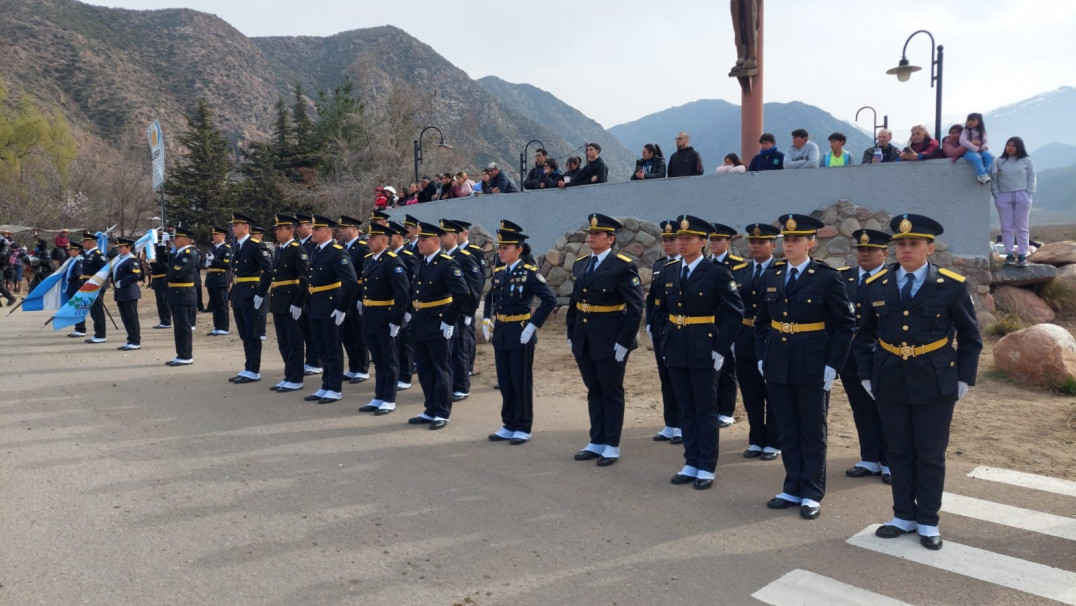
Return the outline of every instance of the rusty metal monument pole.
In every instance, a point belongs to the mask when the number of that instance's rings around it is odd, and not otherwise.
[[[738,78],[741,89],[741,159],[746,164],[755,156],[759,148],[759,138],[763,131],[763,4],[763,0],[731,0],[730,7],[737,51],[737,61],[728,76]]]

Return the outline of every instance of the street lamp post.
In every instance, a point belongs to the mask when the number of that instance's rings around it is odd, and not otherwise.
[[[422,161],[422,145],[421,143],[423,135],[429,130],[433,130],[437,132],[440,137],[438,147],[444,147],[449,148],[452,146],[446,145],[443,133],[435,126],[426,126],[420,133],[419,137],[414,142],[414,179],[415,183],[419,183],[419,168]]]
[[[943,45],[936,45],[933,35],[928,30],[918,30],[909,36],[904,45],[898,66],[887,70],[887,74],[895,75],[900,82],[907,82],[913,73],[922,69],[918,66],[910,65],[906,57],[906,51],[908,44],[915,35],[922,33],[926,34],[931,39],[931,87],[936,88],[935,131],[935,138],[939,143],[942,139],[941,132],[942,101]]]
[[[875,146],[877,146],[877,132],[879,128],[888,128],[888,116],[884,115],[882,124],[877,124],[877,114],[875,108],[868,106],[863,106],[856,111],[855,120],[858,124],[858,119],[859,115],[863,110],[868,109],[873,113],[873,137]]]
[[[544,144],[539,140],[535,139],[530,141],[525,145],[524,149],[520,154],[520,191],[527,191],[523,184],[525,179],[525,172],[527,151],[530,145],[534,143],[538,144],[539,148],[545,148]]]

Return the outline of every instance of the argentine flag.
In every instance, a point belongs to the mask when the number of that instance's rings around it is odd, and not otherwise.
[[[111,268],[111,262],[104,265],[95,275],[88,279],[76,293],[64,304],[59,308],[51,319],[54,330],[59,330],[83,321],[104,285],[108,280]]]
[[[40,283],[27,295],[22,304],[22,311],[37,311],[58,309],[67,302],[66,293],[66,274],[75,259],[69,257],[58,269]]]

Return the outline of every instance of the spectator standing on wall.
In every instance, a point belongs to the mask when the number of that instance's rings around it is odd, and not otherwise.
[[[535,153],[535,163],[528,173],[523,183],[523,187],[528,190],[533,189],[539,189],[540,183],[545,171],[545,164],[548,156],[547,151],[543,148],[538,148]]]
[[[787,169],[813,169],[818,167],[820,154],[817,145],[813,142],[808,140],[810,134],[804,129],[795,129],[791,134],[793,143],[785,153],[784,167]]]
[[[844,146],[846,142],[846,136],[839,132],[834,132],[828,138],[831,150],[825,154],[820,162],[820,167],[835,167],[850,166],[854,164],[853,158],[850,153],[844,150]]]
[[[765,133],[760,136],[760,153],[753,158],[750,163],[747,170],[751,172],[769,170],[783,170],[784,154],[775,148],[775,136],[770,133]]]
[[[489,176],[489,187],[488,192],[493,194],[500,193],[518,193],[518,188],[505,173],[502,172],[496,162],[488,164],[487,169]]]
[[[747,168],[735,153],[729,153],[724,157],[723,164],[717,168],[715,172],[718,174],[729,174],[742,173],[746,172]]]
[[[685,176],[696,176],[704,174],[703,164],[700,154],[690,146],[690,136],[684,132],[679,132],[675,139],[677,150],[671,157],[668,162],[668,168],[667,173],[669,178]]]
[[[1003,153],[991,166],[991,189],[1000,218],[1002,239],[1007,252],[1005,264],[1014,264],[1014,247],[1016,252],[1015,265],[1026,268],[1029,242],[1029,218],[1033,195],[1036,188],[1036,174],[1022,137],[1011,137],[1006,143]]]
[[[926,160],[944,157],[944,154],[941,149],[938,142],[931,137],[925,126],[921,125],[912,127],[910,136],[909,145],[900,153],[900,161],[915,161]]]
[[[991,182],[990,173],[994,158],[988,150],[988,141],[986,129],[981,113],[970,113],[967,118],[964,128],[960,136],[960,144],[967,149],[963,157],[976,168],[977,180],[981,185]]]
[[[657,144],[652,143],[648,143],[643,146],[641,159],[636,161],[636,168],[630,180],[658,179],[666,177],[666,167],[664,158],[660,148]]]
[[[565,183],[565,186],[574,186],[601,183],[607,182],[608,173],[608,169],[603,159],[600,158],[601,148],[600,144],[596,143],[587,143],[586,150],[587,164],[577,172],[577,174],[572,178],[570,183]]]

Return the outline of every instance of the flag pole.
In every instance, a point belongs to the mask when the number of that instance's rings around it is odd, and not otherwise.
[[[11,314],[22,306],[26,299],[24,297],[18,304],[11,309],[9,311],[5,317],[10,316]]]

